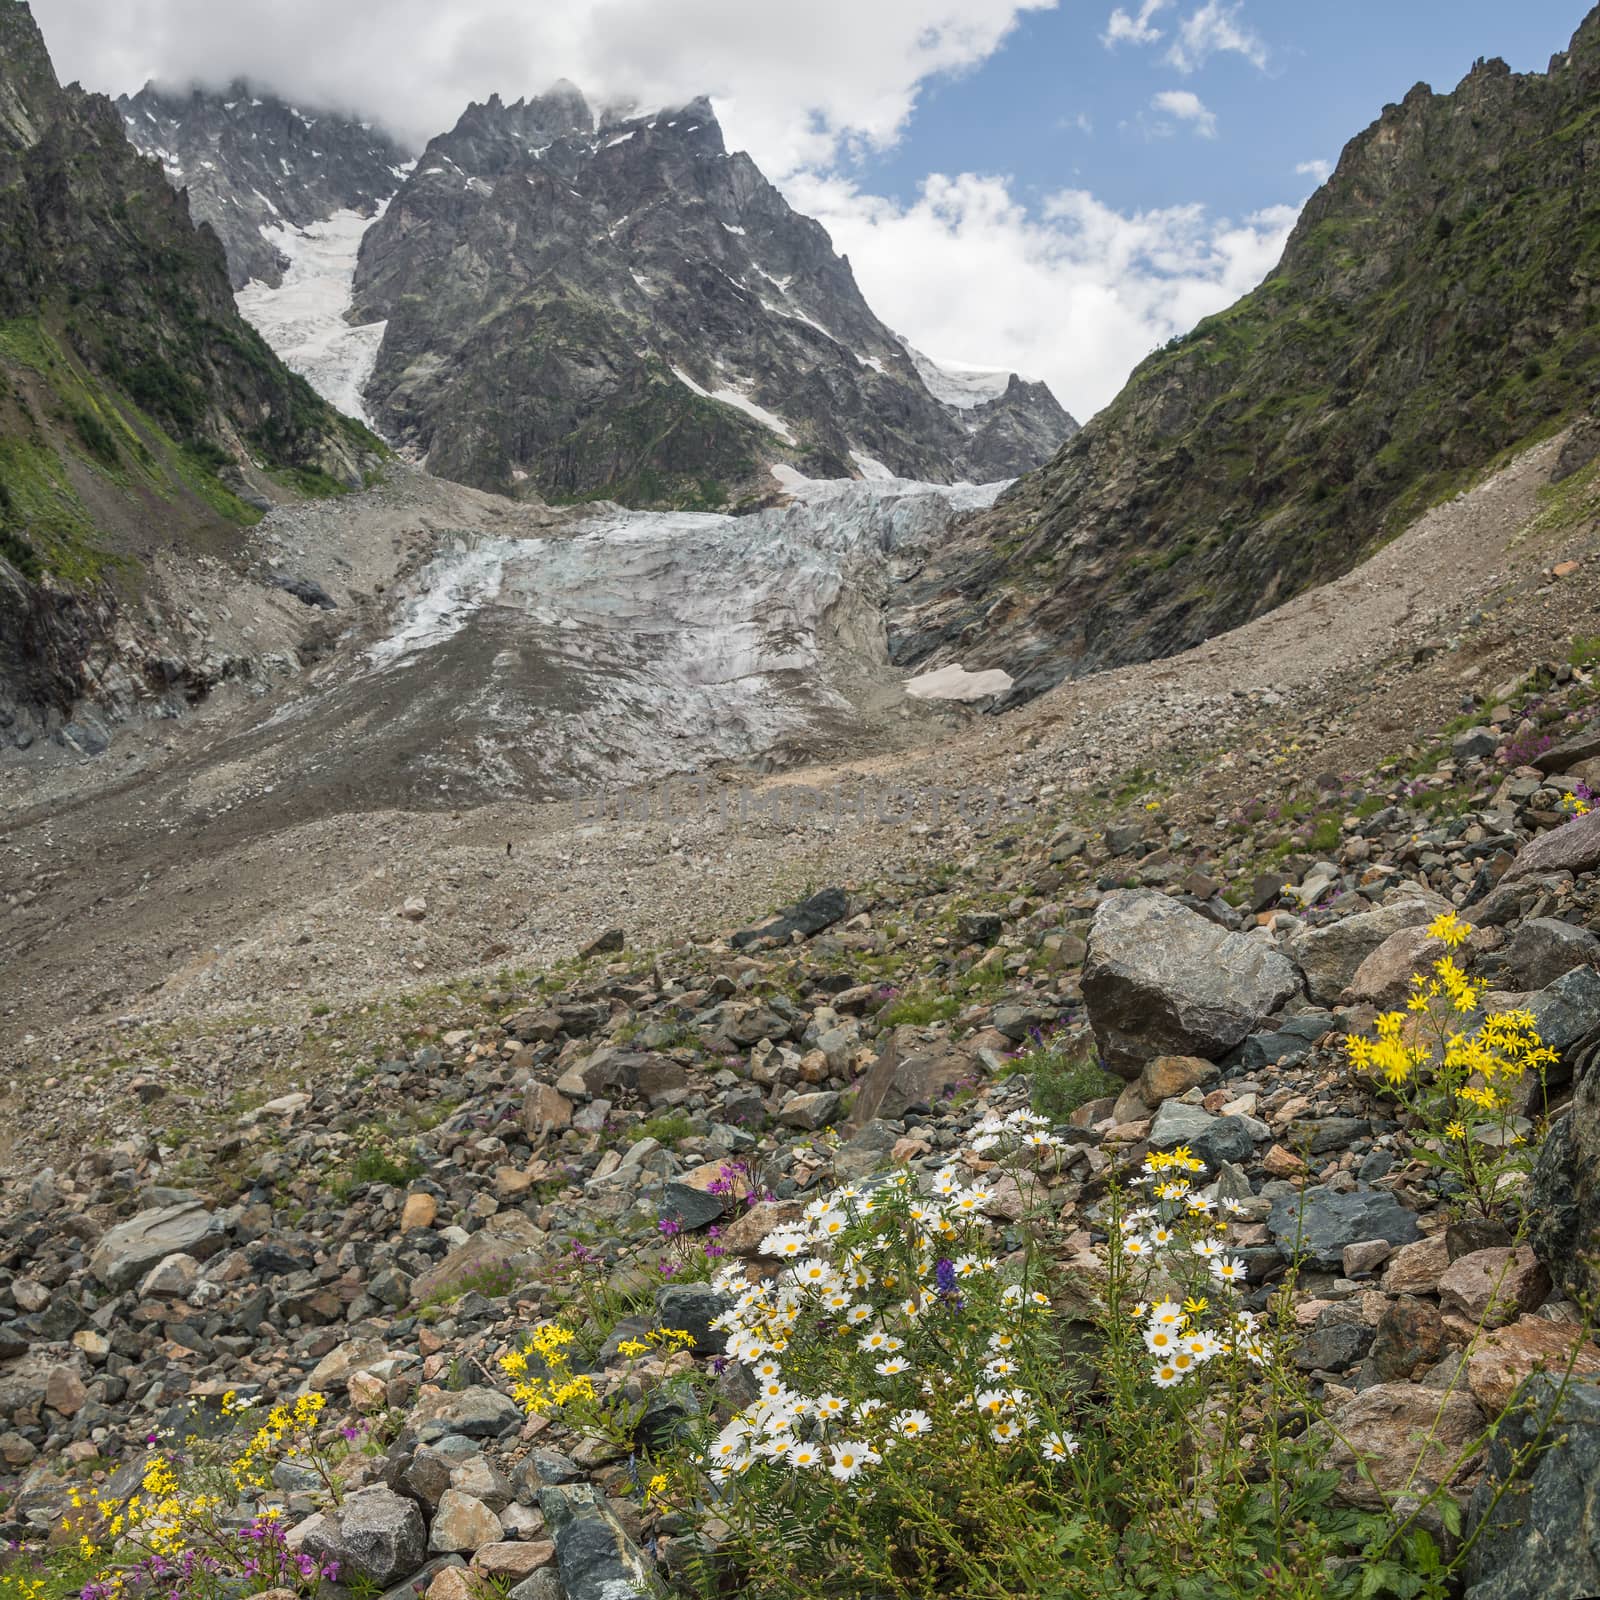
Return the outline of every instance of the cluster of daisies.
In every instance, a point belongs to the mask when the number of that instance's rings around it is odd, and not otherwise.
[[[773,1230],[760,1243],[761,1254],[781,1264],[776,1274],[751,1283],[740,1266],[724,1268],[713,1283],[733,1304],[711,1325],[726,1335],[726,1358],[747,1370],[757,1386],[756,1398],[720,1429],[701,1462],[718,1485],[762,1465],[825,1473],[846,1484],[884,1461],[886,1452],[969,1418],[962,1432],[1008,1446],[1029,1438],[1044,1461],[1066,1461],[1078,1448],[1070,1433],[1048,1429],[1033,1397],[1017,1383],[1026,1319],[1049,1308],[1048,1296],[1017,1283],[996,1284],[998,1265],[980,1238],[995,1192],[950,1166],[935,1177],[929,1194],[918,1193],[910,1173],[901,1170],[874,1187],[846,1186],[808,1204],[799,1222]],[[966,1348],[965,1321],[976,1299],[994,1308],[994,1324],[978,1360],[957,1373],[934,1334],[941,1314],[963,1319],[954,1326]],[[989,1129],[1022,1145],[1038,1131],[1025,1113]],[[797,1384],[800,1370],[825,1373],[846,1395]]]
[[[1139,1175],[1151,1198],[1121,1216],[1114,1246],[1125,1260],[1141,1270],[1147,1283],[1159,1276],[1168,1281],[1205,1275],[1206,1285],[1230,1293],[1247,1284],[1247,1268],[1241,1257],[1228,1255],[1222,1239],[1230,1218],[1240,1214],[1243,1204],[1230,1198],[1214,1200],[1196,1188],[1194,1180],[1205,1166],[1185,1145],[1169,1152],[1150,1152]],[[1181,1302],[1170,1298],[1136,1303],[1132,1313],[1144,1323],[1143,1342],[1156,1361],[1150,1379],[1159,1388],[1175,1387],[1216,1357],[1236,1351],[1258,1367],[1266,1358],[1266,1346],[1255,1314],[1225,1302],[1215,1325],[1204,1329],[1199,1321],[1211,1307],[1196,1285]]]

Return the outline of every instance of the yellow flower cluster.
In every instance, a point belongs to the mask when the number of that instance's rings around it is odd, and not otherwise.
[[[1376,1038],[1350,1036],[1345,1043],[1347,1055],[1354,1066],[1382,1078],[1392,1086],[1401,1085],[1428,1063],[1430,1053],[1424,1048],[1407,1045],[1402,1037],[1405,1018],[1402,1012],[1387,1012],[1376,1018]]]
[[[281,1452],[284,1457],[295,1457],[310,1443],[309,1436],[316,1426],[325,1405],[325,1396],[312,1391],[299,1397],[291,1408],[283,1405],[275,1406],[243,1452],[231,1465],[231,1473],[240,1491],[269,1488],[269,1463]]]
[[[1488,1013],[1475,1028],[1463,1031],[1460,1020],[1480,1011],[1488,984],[1472,978],[1450,953],[1433,962],[1431,975],[1415,974],[1406,1012],[1390,1011],[1376,1018],[1373,1036],[1347,1038],[1345,1048],[1352,1066],[1384,1081],[1407,1101],[1425,1131],[1421,1149],[1460,1178],[1487,1214],[1514,1162],[1509,1154],[1524,1138],[1515,1123],[1527,1100],[1525,1084],[1530,1073],[1542,1077],[1558,1056],[1543,1044],[1533,1015],[1524,1009]],[[1466,943],[1473,929],[1452,911],[1435,919],[1426,932],[1452,952]],[[1489,1137],[1481,1126],[1485,1116],[1495,1124]]]
[[[597,1395],[592,1381],[587,1375],[572,1375],[567,1348],[576,1337],[572,1331],[555,1324],[546,1324],[534,1330],[528,1346],[540,1358],[548,1373],[546,1378],[528,1377],[528,1352],[519,1350],[509,1351],[500,1358],[500,1367],[513,1379],[512,1396],[530,1416],[561,1408],[575,1401],[594,1401]]]

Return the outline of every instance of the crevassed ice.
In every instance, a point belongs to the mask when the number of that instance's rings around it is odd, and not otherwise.
[[[353,302],[354,273],[362,236],[387,209],[386,199],[370,219],[353,210],[341,210],[326,220],[300,230],[289,225],[261,227],[262,236],[291,263],[278,288],[253,280],[235,296],[241,312],[286,364],[306,378],[313,388],[339,410],[373,426],[363,398],[388,324],[381,321],[354,327],[344,320]]]

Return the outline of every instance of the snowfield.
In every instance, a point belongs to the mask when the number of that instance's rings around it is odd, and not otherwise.
[[[381,321],[355,327],[345,320],[352,304],[354,274],[362,236],[387,208],[386,200],[370,218],[348,209],[304,230],[286,226],[260,229],[263,235],[290,263],[278,289],[254,280],[236,294],[239,310],[290,368],[304,376],[314,389],[339,410],[373,427],[364,397],[388,323]]]

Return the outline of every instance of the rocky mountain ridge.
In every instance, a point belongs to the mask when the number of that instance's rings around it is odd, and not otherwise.
[[[223,244],[235,289],[253,280],[277,287],[288,261],[268,235],[306,227],[346,210],[370,218],[403,180],[412,156],[375,125],[325,110],[306,112],[242,78],[220,91],[162,89],[153,84],[116,101],[129,141],[144,154],[159,160],[171,185],[186,192],[194,220],[209,224]]]
[[[58,84],[39,30],[25,3],[0,2],[0,376],[0,732],[9,746],[59,731],[91,688],[131,700],[141,691],[174,707],[206,692],[215,675],[175,642],[186,630],[183,605],[166,606],[151,584],[154,569],[170,554],[183,561],[224,557],[272,499],[356,483],[383,448],[367,430],[337,415],[281,363],[236,310],[217,237],[193,225],[186,202],[125,139],[121,120],[108,99]]]
[[[1427,506],[1467,485],[1502,453],[1588,403],[1600,370],[1600,213],[1591,176],[1600,151],[1600,14],[1592,11],[1546,73],[1513,74],[1502,61],[1481,61],[1451,94],[1418,85],[1345,148],[1335,172],[1304,208],[1280,263],[1257,290],[1142,362],[1118,397],[1040,471],[1025,478],[906,592],[896,659],[922,665],[960,648],[969,664],[1004,667],[1019,681],[1012,702],[1100,666],[1166,655],[1269,609],[1296,591],[1346,569]]]
[[[772,492],[767,467],[787,462],[813,478],[881,474],[938,482],[1006,478],[1037,462],[1076,426],[1043,387],[1009,375],[946,379],[943,399],[918,374],[918,358],[875,317],[821,227],[794,212],[743,153],[728,153],[709,102],[645,115],[593,109],[571,84],[531,100],[471,106],[453,130],[433,141],[361,248],[352,315],[388,323],[367,394],[379,423],[393,440],[425,452],[431,471],[501,492],[535,491],[554,499],[612,498],[630,504],[675,503],[714,507]]]

